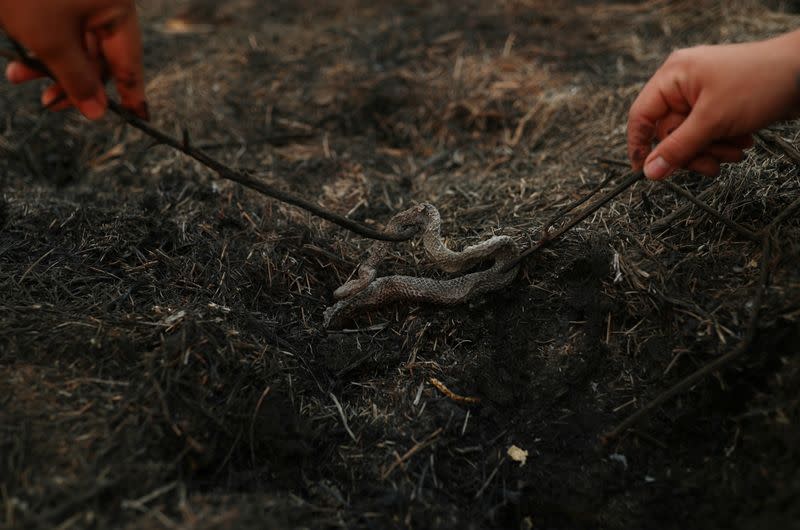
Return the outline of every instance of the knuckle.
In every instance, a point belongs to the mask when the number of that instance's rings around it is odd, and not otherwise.
[[[684,64],[688,60],[689,50],[687,49],[679,49],[671,52],[667,59],[665,63],[666,66],[678,66]]]
[[[128,69],[122,69],[121,71],[115,72],[115,78],[120,89],[130,92],[132,91],[136,91],[140,89],[142,84],[142,77],[135,71]]]
[[[694,66],[698,57],[703,57],[705,46],[698,46],[696,47],[679,49],[674,51],[670,54],[665,62],[664,66],[670,70],[683,72],[690,71]]]
[[[690,146],[685,145],[682,141],[674,136],[669,136],[659,143],[659,150],[665,159],[672,164],[683,165],[690,161],[696,153],[691,150]]]
[[[100,10],[90,17],[87,22],[87,27],[97,34],[102,39],[108,38],[115,34],[123,24],[136,15],[134,2],[124,2],[110,6],[105,9]]]
[[[654,137],[656,131],[654,126],[646,120],[638,116],[631,116],[628,121],[627,130],[629,138],[641,142],[648,141]]]

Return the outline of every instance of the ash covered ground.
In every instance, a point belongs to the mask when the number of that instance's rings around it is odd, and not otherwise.
[[[800,275],[800,223],[792,216],[779,223],[770,254],[660,184],[641,182],[525,265],[511,288],[456,308],[394,306],[357,317],[342,330],[323,330],[321,313],[367,252],[371,242],[232,183],[111,117],[89,124],[73,112],[46,114],[38,106],[39,86],[0,86],[0,184],[0,522],[11,528],[604,528],[796,528],[800,519]],[[185,127],[196,145],[236,169],[248,169],[266,181],[375,227],[418,201],[438,206],[448,242],[454,249],[503,233],[528,246],[550,216],[610,176],[613,185],[624,173],[626,108],[670,50],[696,44],[753,40],[798,28],[800,17],[789,2],[649,2],[512,1],[166,2],[141,2],[152,123],[178,136]],[[800,196],[798,166],[778,139],[797,146],[800,129],[795,122],[775,125],[739,165],[726,167],[717,180],[682,173],[673,180],[734,221],[760,231]],[[746,353],[652,411],[631,430],[603,445],[599,439],[666,389],[746,341]],[[398,244],[380,272],[435,276],[418,244]],[[746,334],[765,265],[771,273],[752,341]],[[430,382],[432,378],[479,404],[453,400]],[[529,452],[524,467],[506,454],[513,444]]]

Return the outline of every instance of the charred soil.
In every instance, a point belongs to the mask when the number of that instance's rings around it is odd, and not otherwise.
[[[771,273],[755,338],[745,355],[665,403],[624,434],[604,445],[600,437],[667,388],[744,341],[762,266],[761,248],[658,184],[641,182],[525,264],[511,288],[455,308],[395,306],[360,315],[341,330],[323,330],[321,317],[334,289],[349,277],[372,242],[226,181],[111,117],[89,124],[72,112],[51,115],[38,109],[38,87],[1,85],[0,249],[0,523],[8,527],[253,528],[797,528],[800,520],[800,222],[792,216],[780,224],[769,264]],[[269,183],[376,226],[418,201],[437,205],[450,246],[460,247],[503,232],[528,245],[551,215],[605,178],[622,176],[627,106],[670,50],[694,44],[758,39],[799,27],[800,18],[780,2],[649,1],[644,3],[511,1],[171,2],[141,1],[152,121],[167,131],[189,130],[193,143],[233,167],[251,170]],[[763,141],[714,181],[683,173],[673,180],[737,222],[759,231],[800,195],[799,168],[775,142]],[[381,272],[435,276],[415,243],[397,244]],[[769,133],[797,145],[800,129],[795,122],[776,125]],[[512,444],[529,452],[524,466],[507,456]]]

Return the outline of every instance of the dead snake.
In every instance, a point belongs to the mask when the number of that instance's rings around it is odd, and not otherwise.
[[[444,305],[459,304],[506,286],[515,278],[518,266],[503,273],[504,267],[520,254],[520,250],[516,242],[509,236],[495,236],[457,252],[450,250],[441,240],[441,218],[437,209],[429,203],[422,203],[397,214],[386,225],[387,233],[399,233],[415,227],[420,234],[426,251],[437,267],[446,272],[460,272],[468,269],[483,261],[495,260],[490,268],[461,275],[454,278],[441,280],[430,278],[394,275],[377,278],[376,268],[389,249],[389,242],[376,241],[371,248],[367,259],[359,266],[356,278],[345,283],[333,293],[338,302],[324,311],[324,327],[330,327],[351,316],[370,308],[380,308],[393,303],[428,303]]]

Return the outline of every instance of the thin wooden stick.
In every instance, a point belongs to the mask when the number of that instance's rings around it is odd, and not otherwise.
[[[679,195],[689,201],[696,206],[716,218],[726,226],[743,237],[752,241],[759,242],[762,240],[762,236],[735,222],[701,200],[680,186],[669,180],[663,180],[663,185],[673,192]]]
[[[379,231],[330,211],[299,196],[274,188],[253,176],[246,173],[236,171],[218,161],[204,152],[195,148],[188,142],[181,141],[165,133],[134,115],[116,102],[109,100],[109,109],[120,116],[127,123],[155,139],[158,143],[167,145],[189,156],[214,171],[222,178],[233,181],[279,201],[296,206],[353,232],[371,239],[396,242],[408,240],[415,234],[417,230],[409,230],[396,234]]]
[[[443,428],[439,427],[422,441],[417,443],[402,455],[395,459],[381,475],[381,479],[384,480],[389,477],[394,470],[395,469],[409,459],[409,458],[435,441],[438,436],[443,432]]]
[[[108,104],[109,109],[120,117],[128,124],[140,130],[156,140],[157,144],[167,145],[187,155],[216,172],[219,177],[235,182],[277,200],[300,208],[362,236],[372,239],[398,242],[408,240],[416,234],[416,229],[408,230],[398,233],[390,233],[377,230],[330,211],[301,197],[275,188],[249,174],[233,170],[201,150],[196,148],[190,144],[188,133],[184,132],[184,137],[182,141],[167,134],[136,116],[116,102],[109,99]],[[0,50],[0,56],[10,60],[19,61],[53,79],[56,79],[45,64],[28,54],[26,50],[13,39],[9,39],[16,51]]]
[[[623,181],[588,207],[577,216],[552,234],[547,234],[535,244],[524,251],[520,255],[505,266],[502,272],[507,272],[511,270],[533,254],[557,240],[574,227],[587,218],[644,177],[643,171],[637,171],[635,172],[629,172]],[[577,200],[582,203],[584,199]]]
[[[688,204],[685,204],[664,217],[652,222],[649,226],[649,231],[654,232],[661,231],[671,225],[674,221],[690,212],[693,207],[692,203]],[[699,200],[703,200],[710,196],[717,189],[713,186],[710,186],[697,195],[695,197]]]

